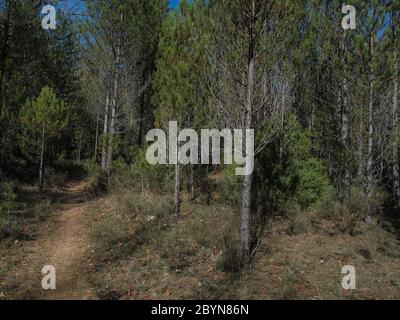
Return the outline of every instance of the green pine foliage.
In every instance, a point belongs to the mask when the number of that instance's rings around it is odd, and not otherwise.
[[[21,130],[18,137],[21,150],[28,159],[37,165],[46,161],[50,151],[52,146],[60,139],[62,131],[65,129],[67,122],[65,115],[66,111],[66,107],[63,101],[58,100],[53,90],[47,86],[42,89],[40,95],[36,98],[27,100],[20,113],[19,121],[21,125]],[[57,155],[50,153],[54,157]]]

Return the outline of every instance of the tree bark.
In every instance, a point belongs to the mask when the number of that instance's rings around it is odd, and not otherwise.
[[[369,199],[373,193],[373,150],[374,146],[373,135],[374,131],[373,122],[374,118],[373,114],[374,110],[373,111],[374,101],[373,103],[374,95],[374,82],[373,71],[370,67],[369,92],[368,118],[368,140],[367,163],[367,183],[366,194]],[[371,31],[370,40],[370,51],[371,61],[373,56],[374,50],[374,36]]]
[[[343,32],[340,43],[342,59],[341,57],[341,65],[343,69],[342,77],[340,81],[338,96],[338,104],[340,124],[340,132],[339,141],[341,148],[339,175],[339,186],[341,190],[342,195],[345,199],[349,192],[349,172],[347,155],[348,145],[348,135],[349,131],[348,120],[349,109],[348,102],[348,88],[345,69],[346,67],[346,63],[345,58],[347,50],[346,41],[346,32]]]
[[[249,48],[248,57],[247,80],[247,99],[245,109],[245,129],[251,129],[252,125],[253,107],[253,100],[255,77],[255,36],[254,32],[256,19],[256,15],[255,0],[251,0],[251,11],[249,19],[248,36],[248,42]],[[240,234],[241,240],[241,246],[243,262],[245,267],[249,267],[251,258],[250,245],[251,239],[250,230],[252,183],[252,174],[244,176],[243,181],[242,201]],[[243,143],[245,144],[247,139],[243,139]]]
[[[194,179],[194,167],[191,163],[189,167],[190,172],[189,183],[190,193],[190,197],[192,201],[196,198],[195,194]]]
[[[94,154],[94,158],[97,163],[97,157],[98,143],[99,127],[99,113],[97,113],[96,118],[96,124],[95,139]]]
[[[111,114],[109,132],[109,139],[107,155],[107,171],[106,169],[107,178],[109,178],[111,173],[111,165],[113,154],[113,147],[115,131],[116,114],[117,102],[118,89],[119,79],[119,68],[121,57],[121,50],[122,42],[121,35],[119,35],[118,44],[115,60],[113,86],[112,98],[111,109]],[[120,16],[121,23],[123,19],[123,14],[121,11]]]
[[[102,152],[102,159],[101,164],[102,172],[105,173],[107,172],[107,160],[108,140],[108,136],[109,108],[109,97],[108,92],[106,96],[105,110],[104,115],[104,119],[103,134],[104,138]]]
[[[175,195],[174,199],[175,205],[175,215],[178,216],[180,215],[180,201],[181,203],[180,196],[180,171],[179,158],[175,166]]]
[[[39,190],[42,191],[43,191],[43,180],[44,162],[44,157],[45,139],[45,124],[43,124],[42,131],[41,147],[40,152],[40,156],[39,175]]]
[[[284,80],[282,86],[281,108],[281,120],[280,118],[281,124],[280,123],[281,129],[281,138],[279,150],[279,158],[280,162],[282,162],[283,156],[283,146],[284,140],[283,142],[284,137],[285,117],[286,94],[287,81],[285,77],[284,76]]]
[[[394,76],[393,93],[392,116],[392,126],[393,138],[392,161],[393,183],[393,187],[394,197],[397,206],[400,208],[400,185],[399,162],[399,148],[398,141],[399,137],[398,118],[398,82],[399,72],[398,74],[399,64],[397,50],[395,47],[395,69]]]
[[[7,1],[6,2],[6,7],[7,9],[6,18],[4,21],[3,26],[4,30],[3,41],[0,53],[0,97],[6,96],[2,94],[3,90],[3,81],[5,70],[5,63],[7,56],[8,47],[9,39],[10,35],[9,34],[11,18],[11,3],[13,2]],[[4,106],[4,102],[3,98],[1,102]]]
[[[115,131],[115,127],[116,107],[116,101],[114,96],[111,108],[110,126],[109,129],[108,145],[107,154],[107,161],[106,172],[107,178],[109,178],[111,173],[111,165],[113,154],[113,143]],[[116,80],[116,82],[114,90],[115,91],[118,85]]]

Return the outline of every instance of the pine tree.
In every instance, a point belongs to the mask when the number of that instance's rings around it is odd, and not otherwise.
[[[21,110],[20,115],[21,133],[19,137],[20,146],[26,156],[30,158],[35,163],[39,163],[39,176],[38,181],[40,190],[44,189],[43,188],[46,151],[52,143],[54,143],[66,124],[65,113],[65,106],[64,102],[58,100],[53,90],[48,87],[44,87],[38,97],[34,99],[29,99]]]
[[[155,113],[156,121],[162,128],[167,128],[169,121],[177,121],[178,128],[199,128],[204,120],[205,106],[204,91],[200,88],[204,87],[201,76],[206,71],[203,67],[207,65],[206,46],[208,40],[206,18],[206,4],[202,1],[195,1],[189,4],[183,0],[178,8],[167,17],[163,24],[156,66],[157,71],[154,76],[153,84],[154,92],[153,101],[156,107]],[[175,169],[175,212],[178,216],[180,212],[181,170],[178,160]]]

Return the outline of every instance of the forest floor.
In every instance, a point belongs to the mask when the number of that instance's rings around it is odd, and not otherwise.
[[[144,195],[128,190],[98,198],[90,198],[89,181],[74,181],[55,193],[57,200],[53,214],[40,223],[31,222],[36,228],[25,231],[32,236],[24,238],[0,241],[0,299],[349,299],[400,299],[400,252],[396,235],[385,230],[379,224],[367,225],[361,222],[353,233],[339,232],[332,221],[315,212],[303,213],[300,228],[298,222],[282,217],[273,217],[255,256],[251,270],[244,272],[228,272],[226,268],[235,264],[235,255],[223,257],[227,237],[235,233],[228,222],[235,210],[227,204],[214,200],[209,207],[200,198],[193,202],[183,199],[181,218],[170,219],[167,206],[169,197],[151,194]],[[344,265],[354,265],[357,273],[357,289],[352,291],[342,290],[341,283],[343,276],[340,271]],[[41,271],[44,265],[52,265],[56,268],[57,290],[44,291],[41,287],[42,276]]]
[[[87,191],[87,181],[82,181],[68,183],[61,191],[56,193],[57,201],[56,213],[47,219],[38,229],[34,238],[27,241],[16,240],[2,248],[5,252],[0,263],[2,273],[7,270],[6,274],[1,274],[0,288],[3,286],[8,287],[8,291],[0,293],[5,298],[58,299],[95,299],[95,294],[86,280],[85,271],[85,253],[89,245],[87,230],[83,227],[82,217],[86,211]],[[41,285],[42,276],[41,271],[44,265],[54,266],[56,271],[56,290],[42,290]],[[8,264],[7,268],[3,264]]]
[[[371,225],[361,221],[350,231],[343,231],[336,218],[327,216],[316,210],[295,213],[294,216],[272,216],[256,253],[250,270],[236,273],[237,255],[232,244],[238,241],[237,228],[229,222],[238,214],[233,205],[219,200],[216,194],[210,205],[198,197],[194,202],[183,196],[181,216],[177,219],[165,218],[159,208],[165,206],[165,197],[151,193],[143,195],[133,190],[125,189],[91,203],[87,216],[91,241],[89,279],[101,299],[343,299],[400,299],[400,249],[397,232],[386,230],[376,216]],[[354,266],[356,271],[356,290],[343,290],[342,285],[342,268],[347,265]]]

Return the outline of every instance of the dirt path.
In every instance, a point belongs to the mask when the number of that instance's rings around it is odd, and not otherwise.
[[[86,189],[86,182],[75,182],[67,185],[61,197],[61,207],[60,212],[55,219],[55,226],[50,229],[47,234],[43,233],[38,240],[40,245],[39,249],[46,260],[46,264],[54,266],[56,270],[56,289],[43,292],[43,299],[95,299],[95,294],[85,279],[85,264],[84,257],[85,253],[88,248],[88,235],[82,221],[82,217],[85,211]]]

